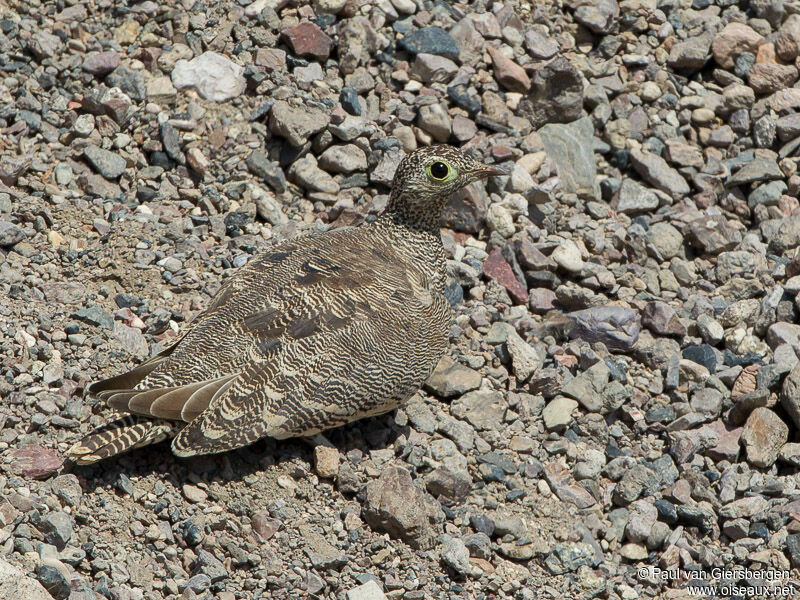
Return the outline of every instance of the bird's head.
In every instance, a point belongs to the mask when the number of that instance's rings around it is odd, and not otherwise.
[[[421,148],[409,154],[403,159],[398,167],[393,180],[390,207],[401,211],[410,219],[438,220],[442,209],[447,201],[456,191],[477,180],[506,173],[494,167],[478,162],[456,148],[445,145],[435,145]]]

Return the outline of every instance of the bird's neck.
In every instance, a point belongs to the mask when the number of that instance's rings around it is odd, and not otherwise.
[[[411,195],[399,193],[392,193],[388,204],[380,219],[389,224],[407,229],[412,233],[434,236],[438,241],[440,228],[441,214],[448,199],[447,197],[431,199],[427,198],[423,201],[416,200]]]

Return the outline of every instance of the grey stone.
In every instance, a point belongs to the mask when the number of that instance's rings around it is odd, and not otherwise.
[[[542,411],[542,417],[545,427],[550,431],[563,429],[572,422],[572,413],[578,406],[578,402],[564,397],[557,397],[547,404]]]
[[[601,0],[597,1],[589,0],[571,0],[567,3],[574,11],[574,17],[576,21],[587,28],[594,33],[599,34],[609,34],[619,18],[620,10],[616,0]]]
[[[501,430],[507,406],[503,396],[500,392],[487,390],[476,390],[463,395],[452,403],[450,408],[451,414],[470,423],[474,427],[479,430]]]
[[[633,309],[619,306],[598,306],[583,310],[572,312],[567,314],[573,324],[572,328],[569,333],[570,338],[583,339],[590,343],[599,341],[604,343],[610,350],[624,352],[629,351],[637,342],[641,328],[639,313]]]
[[[654,153],[633,149],[630,154],[632,164],[637,173],[652,185],[676,199],[691,192],[689,186],[685,179],[662,158]]]
[[[761,157],[756,157],[751,160],[744,162],[741,168],[727,179],[726,184],[732,186],[752,183],[761,181],[774,180],[783,178],[783,174],[776,161]]]
[[[438,525],[444,519],[440,506],[430,498],[414,483],[408,470],[402,467],[391,465],[384,469],[378,478],[367,485],[366,496],[362,512],[365,521],[373,528],[403,540],[416,549],[428,549],[434,546],[436,541]]]
[[[593,140],[594,128],[590,119],[587,116],[567,125],[555,123],[550,123],[540,128],[539,133],[546,152],[553,159],[557,166],[562,191],[574,193],[593,199],[600,199],[600,193],[599,186],[596,181],[596,164],[593,152]]]
[[[364,171],[367,167],[367,159],[363,150],[354,144],[348,144],[344,145],[335,145],[328,148],[319,156],[319,166],[327,171],[337,173],[351,173],[355,171]]]
[[[58,511],[45,515],[36,527],[43,535],[46,542],[56,546],[57,549],[63,550],[72,537],[73,533],[73,525],[71,517],[68,514]]]
[[[589,412],[599,412],[603,407],[603,394],[609,379],[609,370],[604,361],[599,361],[582,373],[580,373],[561,388],[563,394],[576,400]]]
[[[685,40],[674,44],[671,48],[667,63],[671,67],[676,69],[695,70],[702,69],[710,58],[710,51],[712,40],[710,36],[706,35],[700,35],[698,36],[692,36]]]
[[[447,57],[424,53],[417,55],[411,66],[410,75],[416,79],[424,83],[446,83],[452,80],[458,70],[458,65]]]
[[[338,569],[347,563],[347,559],[344,553],[339,549],[334,547],[323,536],[307,526],[300,528],[305,542],[304,551],[308,557],[312,567],[324,570]]]
[[[444,356],[439,362],[425,385],[426,390],[447,399],[479,388],[482,379],[480,373],[457,362],[448,356]]]
[[[459,538],[446,535],[442,543],[441,556],[442,562],[460,575],[472,574],[474,569],[469,561],[470,556],[469,551],[463,541]]]
[[[787,441],[789,430],[785,423],[771,410],[764,407],[755,409],[749,416],[742,432],[741,440],[747,454],[748,461],[756,467],[770,467],[776,460],[781,448]]]
[[[656,193],[637,182],[626,177],[622,182],[619,192],[619,197],[616,209],[619,213],[633,214],[652,211],[658,208],[660,201]]]
[[[347,600],[386,600],[386,597],[378,583],[374,580],[370,580],[365,583],[349,590],[346,593]]]
[[[326,127],[330,121],[330,115],[324,111],[314,106],[294,106],[283,100],[278,100],[273,106],[270,112],[269,124],[271,132],[288,140],[290,144],[296,148],[300,148],[314,135]]]
[[[651,225],[645,235],[647,250],[658,260],[668,260],[681,254],[683,249],[684,238],[680,231],[668,222],[660,222]]]
[[[583,82],[579,73],[567,59],[559,56],[548,63],[534,74],[530,91],[522,100],[519,105],[519,113],[528,118],[534,128],[539,128],[548,123],[569,123],[581,117],[583,101]]]
[[[404,35],[397,43],[398,47],[413,55],[417,55],[423,53],[442,56],[455,60],[459,60],[460,50],[458,44],[448,32],[439,27],[424,27]]]
[[[22,241],[26,238],[25,230],[17,225],[7,221],[0,221],[0,247],[10,247]]]
[[[116,179],[120,177],[125,170],[127,165],[125,160],[122,156],[94,145],[88,145],[84,150],[84,155],[93,167],[106,179]]]

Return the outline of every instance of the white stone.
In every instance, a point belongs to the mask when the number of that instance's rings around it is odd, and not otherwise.
[[[531,175],[521,164],[516,164],[512,171],[509,182],[509,191],[516,193],[523,193],[530,189],[535,184]]]
[[[391,3],[398,12],[404,14],[410,15],[416,13],[417,7],[413,0],[391,0]]]
[[[288,3],[288,0],[257,0],[245,8],[245,15],[249,17],[256,17],[266,8],[271,8],[277,11]]]
[[[561,267],[568,271],[577,273],[583,269],[584,262],[581,256],[580,250],[572,240],[563,240],[561,244],[554,249],[550,257],[553,260]]]
[[[386,597],[378,584],[373,580],[366,581],[366,583],[351,589],[346,592],[346,596],[347,600],[386,600]]]
[[[204,99],[220,102],[239,96],[244,92],[245,86],[244,69],[224,56],[214,52],[209,51],[189,61],[180,60],[176,63],[171,75],[173,85],[180,90],[193,86]]]
[[[509,238],[515,234],[515,227],[513,218],[509,211],[503,206],[499,204],[492,204],[488,209],[486,218],[488,226],[491,230],[496,231],[504,238]]]
[[[571,412],[578,407],[578,402],[564,397],[557,397],[548,404],[542,412],[542,416],[545,427],[549,430],[561,429],[567,426],[572,420]]]

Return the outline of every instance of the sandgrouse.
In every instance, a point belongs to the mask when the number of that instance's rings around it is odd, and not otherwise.
[[[172,437],[172,452],[181,457],[221,452],[247,445],[263,437],[283,438],[310,435],[398,407],[420,388],[446,350],[452,311],[445,297],[446,259],[438,229],[442,210],[451,195],[471,182],[503,172],[478,162],[450,146],[430,146],[405,156],[396,172],[387,208],[375,221],[356,227],[345,227],[286,240],[254,257],[223,285],[206,310],[193,321],[175,344],[128,372],[89,385],[87,391],[126,415],[92,432],[67,452],[77,464],[87,464]]]

